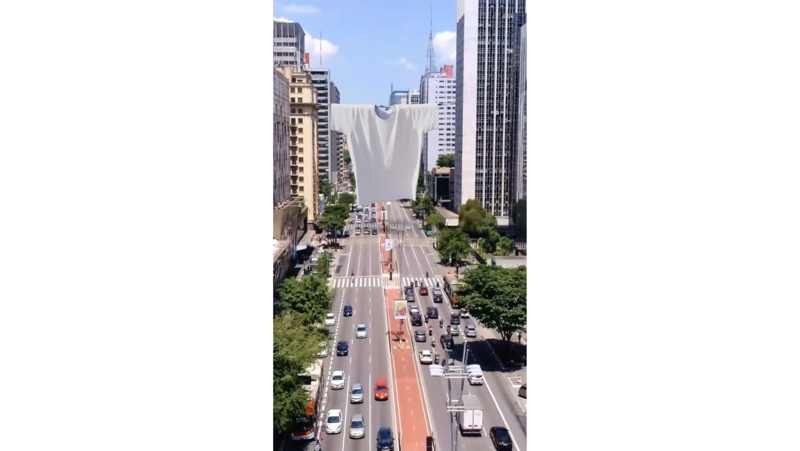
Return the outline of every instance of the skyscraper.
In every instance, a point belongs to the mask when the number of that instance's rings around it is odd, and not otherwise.
[[[452,66],[444,66],[440,71],[428,73],[421,77],[420,86],[420,102],[424,104],[432,103],[439,104],[438,110],[438,129],[428,133],[423,142],[422,159],[422,170],[427,173],[434,167],[439,156],[448,153],[455,153],[455,121],[456,81],[452,76]]]
[[[487,211],[496,217],[499,225],[508,225],[511,220],[513,198],[516,194],[518,125],[519,31],[525,20],[525,0],[458,0],[457,12],[456,137],[455,208],[472,198],[477,199]]]
[[[277,207],[289,199],[291,194],[289,149],[290,89],[289,82],[285,77],[280,69],[276,68],[273,75],[274,82],[273,89],[274,93],[273,108],[273,166],[274,170],[273,183],[273,207]]]
[[[409,90],[408,93],[408,104],[420,104],[420,91],[418,90]]]
[[[336,137],[329,127],[330,103],[339,103],[339,92],[331,80],[331,74],[329,69],[321,68],[312,68],[308,70],[318,95],[317,101],[319,105],[319,116],[318,139],[319,147],[318,156],[319,160],[318,165],[319,175],[326,178],[332,183],[336,183],[338,179],[338,158],[335,153],[336,151]]]
[[[305,51],[305,33],[302,27],[299,23],[273,21],[273,36],[274,40],[273,55],[274,64],[277,66],[291,66],[299,68],[303,67],[303,62]]]
[[[516,195],[514,199],[513,220],[516,230],[516,242],[526,242],[526,230],[527,224],[526,220],[527,182],[527,71],[526,59],[527,45],[527,25],[523,25],[520,29],[519,38],[520,59],[519,82],[519,91],[518,140],[516,183]]]

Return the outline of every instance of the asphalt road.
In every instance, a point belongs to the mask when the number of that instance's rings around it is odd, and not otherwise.
[[[478,338],[465,338],[463,330],[467,324],[477,325],[474,320],[461,318],[461,335],[455,341],[453,352],[456,363],[462,362],[465,345],[468,349],[468,364],[479,363],[484,371],[485,384],[481,386],[471,386],[465,381],[431,376],[427,365],[419,365],[431,418],[437,450],[453,451],[453,436],[451,425],[456,425],[446,408],[447,398],[458,399],[463,396],[474,396],[484,409],[484,433],[480,436],[466,437],[456,434],[456,449],[460,451],[475,451],[493,449],[487,431],[494,426],[503,426],[510,430],[517,451],[526,451],[526,430],[525,415],[514,398],[518,390],[512,387],[505,372],[488,344]],[[402,286],[406,286],[414,279],[427,281],[426,285],[433,286],[448,270],[437,263],[439,259],[431,244],[404,244],[404,241],[420,243],[424,233],[413,218],[409,209],[394,201],[389,208],[390,222],[401,222],[410,226],[392,231]],[[436,307],[444,321],[444,327],[448,327],[450,315],[458,311],[452,309],[446,295],[443,303],[434,303],[431,295],[419,296],[419,289],[415,288],[416,303],[423,314],[430,307]],[[439,342],[431,348],[430,340],[426,343],[414,343],[417,347],[416,351],[427,349],[444,354]],[[439,328],[438,320],[430,320],[436,337],[445,332]],[[412,337],[414,329],[427,329],[427,325],[412,328],[409,321],[409,333]],[[429,278],[425,278],[427,270]]]

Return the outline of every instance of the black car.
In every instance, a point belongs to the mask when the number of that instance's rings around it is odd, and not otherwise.
[[[491,427],[489,433],[490,438],[496,450],[501,451],[511,451],[513,446],[511,438],[508,429],[501,427]]]
[[[455,313],[454,312],[451,316],[450,323],[452,325],[460,325],[460,318],[459,314]]]
[[[353,310],[352,306],[348,305],[345,305],[343,309],[343,316],[347,317],[352,316],[353,312]]]
[[[422,324],[422,320],[421,316],[417,313],[413,313],[411,316],[411,322],[412,326],[421,326]]]
[[[452,336],[444,334],[440,336],[440,340],[442,344],[442,346],[446,349],[452,349],[454,344],[454,342]]]
[[[347,341],[339,341],[337,345],[337,356],[348,356],[349,346]]]
[[[390,428],[386,427],[382,427],[378,430],[377,437],[377,451],[393,451],[394,446],[394,442],[392,432]]]
[[[429,319],[437,319],[439,318],[438,311],[439,310],[434,307],[428,307],[426,311]]]
[[[415,300],[413,292],[406,292],[406,301],[409,302],[415,302]]]
[[[408,286],[404,287],[405,294],[412,293],[413,295],[414,290],[413,286]]]
[[[433,302],[436,303],[442,303],[443,301],[443,296],[440,294],[433,293]]]
[[[377,229],[373,229],[372,231],[372,235],[378,235],[378,231]]]
[[[426,342],[427,340],[425,332],[422,330],[416,330],[414,333],[414,340],[417,342]]]

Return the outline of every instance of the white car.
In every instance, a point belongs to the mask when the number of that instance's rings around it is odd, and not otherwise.
[[[342,414],[341,410],[337,409],[333,409],[328,412],[326,423],[326,433],[331,434],[336,434],[341,433],[342,429]]]
[[[356,221],[357,224],[361,224],[362,223],[362,219],[361,218],[357,218]]]
[[[477,335],[475,326],[471,325],[467,325],[465,328],[465,333],[466,337],[472,338],[476,338]]]
[[[421,313],[417,307],[411,307],[409,311],[409,314],[412,315],[416,313],[417,314]]]
[[[339,389],[344,389],[345,385],[345,375],[344,371],[339,370],[332,373],[331,384],[330,388],[334,390]]]
[[[419,360],[421,364],[429,364],[433,363],[433,359],[431,351],[427,350],[421,350],[419,354]]]
[[[324,321],[325,326],[331,326],[335,325],[336,321],[336,315],[332,313],[328,313],[326,316],[325,323]]]
[[[364,324],[360,324],[357,326],[356,337],[357,338],[367,338],[367,326]]]
[[[325,346],[317,355],[318,358],[324,358],[328,356],[328,354],[327,343]]]
[[[460,317],[463,318],[470,318],[470,316],[468,312],[466,310],[462,309],[460,311]]]

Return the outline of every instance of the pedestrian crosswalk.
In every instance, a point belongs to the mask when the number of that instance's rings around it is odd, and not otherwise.
[[[415,226],[413,224],[406,222],[389,222],[388,224],[391,228],[396,230],[399,229],[411,229]]]
[[[357,287],[382,287],[386,284],[382,277],[376,276],[365,276],[361,277],[344,277],[331,279],[331,288]]]
[[[425,283],[424,284],[429,287],[434,287],[438,282],[440,287],[443,286],[444,282],[442,278],[438,277],[432,278],[420,278],[402,277],[402,286],[408,286],[413,285],[415,281],[419,284]]]

